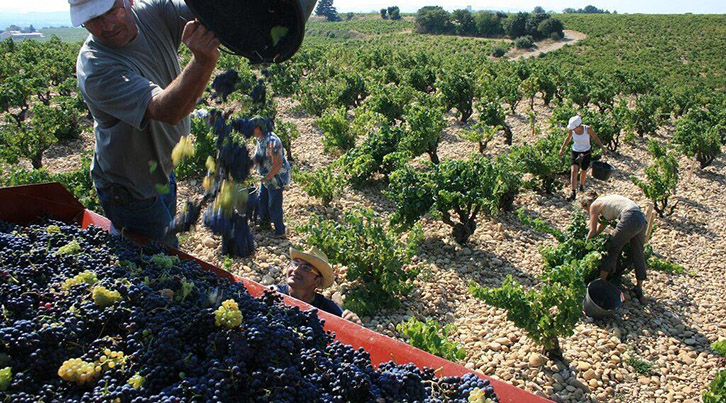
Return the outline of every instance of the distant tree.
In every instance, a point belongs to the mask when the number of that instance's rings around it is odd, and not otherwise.
[[[328,21],[336,21],[340,20],[336,9],[333,5],[333,0],[320,0],[315,10],[316,15],[325,16]]]
[[[572,8],[566,8],[561,11],[565,14],[572,14],[577,12],[576,9]]]
[[[598,13],[602,13],[603,11],[594,6],[590,5],[589,5],[584,8],[583,13],[591,14]]]
[[[549,18],[539,23],[538,30],[542,36],[542,37],[556,39],[561,39],[565,36],[563,31],[564,27],[561,21],[557,19],[553,18]]]
[[[484,37],[495,37],[503,35],[504,31],[499,14],[488,12],[481,12],[474,15],[477,33],[477,36]]]
[[[353,12],[349,12],[345,14],[345,17],[346,21],[349,21],[353,19],[354,15],[354,13]]]
[[[441,34],[447,34],[453,32],[453,26],[450,14],[440,6],[426,6],[419,9],[415,17],[415,28],[418,33]]]
[[[535,39],[540,39],[546,37],[538,29],[540,24],[544,21],[551,18],[548,14],[537,14],[533,13],[528,15],[527,16],[525,24],[525,35],[531,36]]]
[[[388,19],[387,13],[387,9],[385,8],[381,8],[380,10],[380,14],[382,19]]]
[[[533,11],[533,13],[540,14],[545,12],[544,8],[540,6],[536,6]]]
[[[476,23],[473,16],[468,10],[464,9],[453,10],[452,16],[452,20],[457,24],[456,29],[456,34],[463,36],[476,36],[477,30]]]
[[[507,36],[513,39],[515,39],[526,34],[526,24],[528,16],[528,13],[521,12],[519,13],[508,17],[504,25],[504,30]]]
[[[399,20],[401,19],[399,7],[395,6],[389,6],[387,10],[389,16],[391,20]]]

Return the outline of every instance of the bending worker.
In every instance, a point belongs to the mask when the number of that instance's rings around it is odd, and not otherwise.
[[[606,220],[611,221],[617,219],[618,223],[611,237],[607,253],[603,258],[600,267],[600,278],[604,280],[615,271],[617,262],[624,245],[629,244],[631,257],[635,270],[635,274],[637,282],[636,287],[632,290],[636,297],[642,302],[643,294],[642,284],[646,278],[646,264],[644,256],[644,246],[648,224],[644,215],[636,203],[630,199],[619,195],[610,195],[598,197],[594,192],[590,192],[580,202],[583,209],[589,213],[589,232],[587,236],[588,240],[598,235],[606,228],[607,224],[598,221],[601,214]]]
[[[176,213],[176,188],[171,153],[181,137],[190,133],[189,116],[206,86],[219,58],[219,39],[199,23],[191,20],[193,16],[184,3],[177,0],[147,0],[134,5],[134,0],[69,0],[73,26],[82,25],[90,34],[80,49],[76,67],[79,89],[94,119],[95,151],[91,167],[91,174],[104,212],[117,230],[126,229],[177,247],[178,242],[174,235],[166,235],[166,229]],[[177,54],[182,41],[193,54],[190,61],[181,72]]]

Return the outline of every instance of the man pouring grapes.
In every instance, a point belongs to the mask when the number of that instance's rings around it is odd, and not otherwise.
[[[135,4],[134,0],[69,0],[72,24],[86,27],[90,34],[80,49],[76,67],[79,89],[94,118],[95,151],[91,167],[91,173],[103,210],[116,229],[124,229],[177,246],[175,234],[167,234],[166,230],[176,211],[176,186],[171,155],[173,147],[190,131],[189,116],[203,92],[219,58],[219,41],[214,34],[196,21],[184,3],[176,0],[143,0]],[[176,54],[182,42],[191,50],[192,58],[182,71]]]

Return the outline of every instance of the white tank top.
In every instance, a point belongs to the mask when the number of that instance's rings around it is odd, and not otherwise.
[[[635,208],[639,208],[635,202],[628,198],[618,195],[608,195],[597,198],[596,201],[601,202],[603,207],[601,213],[604,218],[610,221],[618,218],[623,211],[629,210]]]
[[[591,149],[590,137],[587,131],[588,126],[582,125],[583,129],[583,133],[579,136],[573,129],[572,134],[572,138],[573,142],[572,146],[572,150],[576,152],[585,152]]]

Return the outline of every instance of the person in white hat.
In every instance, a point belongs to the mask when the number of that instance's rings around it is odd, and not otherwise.
[[[575,200],[577,189],[577,180],[579,174],[579,190],[583,192],[588,169],[591,162],[591,138],[594,138],[602,150],[602,155],[604,159],[607,153],[606,149],[600,139],[591,127],[582,124],[581,116],[577,115],[570,118],[568,124],[568,135],[562,145],[559,154],[562,158],[565,149],[572,139],[571,168],[571,192],[569,200]]]
[[[277,291],[305,302],[321,310],[361,325],[361,319],[354,313],[348,310],[343,310],[333,301],[320,294],[316,290],[330,287],[334,280],[334,272],[325,253],[315,247],[307,251],[302,251],[291,247],[289,251],[291,261],[286,271],[286,284],[280,284],[275,287]]]
[[[176,187],[171,156],[172,150],[182,136],[189,134],[190,128],[189,116],[203,92],[219,58],[219,41],[214,34],[196,21],[187,6],[180,0],[156,1],[112,0],[69,0],[72,24],[82,25],[90,34],[79,51],[76,68],[79,89],[93,116],[96,141],[91,174],[104,211],[116,229],[124,229],[177,246],[176,237],[166,231],[176,212]],[[182,41],[192,53],[191,61],[181,70],[177,54]]]

